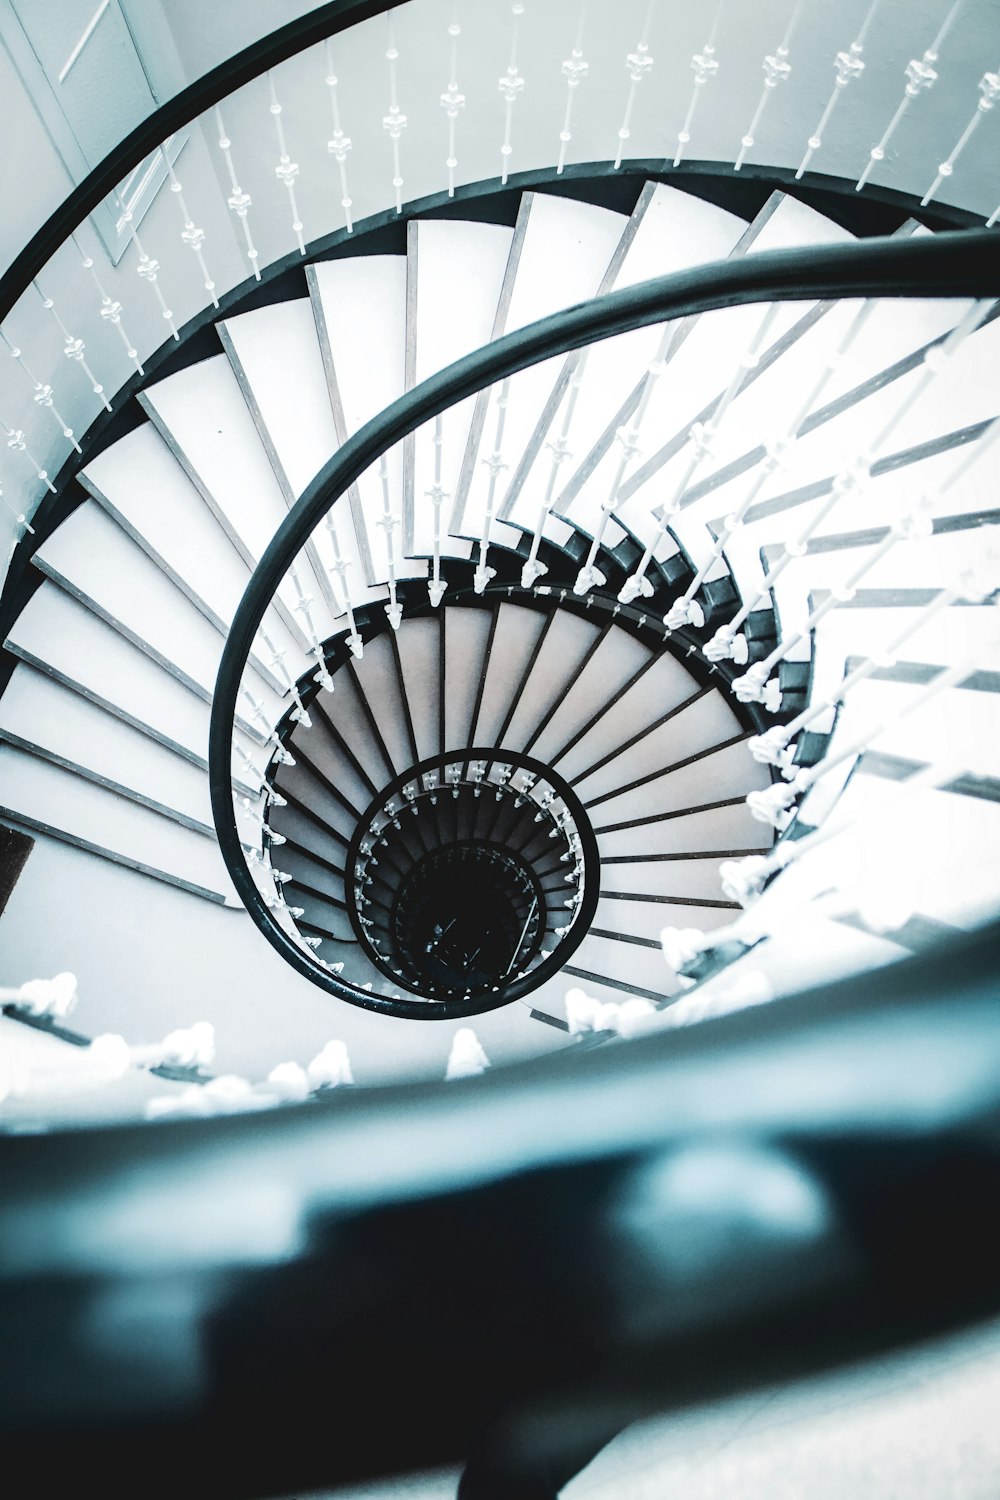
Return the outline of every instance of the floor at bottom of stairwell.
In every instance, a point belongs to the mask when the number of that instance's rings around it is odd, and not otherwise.
[[[905,1354],[893,1355],[794,1386],[774,1387],[630,1426],[563,1491],[564,1500],[759,1500],[844,1500],[996,1500],[1000,1470],[1000,1431],[995,1420],[1000,1404],[1000,1321],[960,1333]],[[351,1487],[297,1500],[454,1500],[458,1470]]]

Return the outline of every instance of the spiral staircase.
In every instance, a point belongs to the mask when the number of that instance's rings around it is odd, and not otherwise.
[[[406,441],[350,489],[278,595],[242,690],[232,773],[244,841],[279,876],[269,889],[321,963],[368,1003],[408,1019],[490,1009],[477,1024],[494,1062],[564,1046],[579,1029],[564,996],[581,989],[600,1006],[665,1009],[691,981],[681,972],[742,909],[719,867],[768,852],[785,803],[761,819],[792,715],[808,714],[795,770],[821,759],[843,674],[867,661],[827,755],[888,711],[889,726],[816,783],[798,821],[815,826],[832,810],[853,827],[870,888],[901,863],[917,881],[900,920],[864,922],[865,898],[832,917],[802,906],[808,944],[774,926],[753,950],[748,998],[894,959],[937,929],[991,911],[996,887],[982,853],[996,848],[990,506],[986,462],[999,331],[986,306],[966,301],[742,307],[687,320],[651,378],[659,330],[642,330],[523,372]],[[697,196],[648,181],[628,216],[574,197],[525,192],[512,227],[452,218],[410,219],[405,255],[353,255],[309,266],[308,293],[230,316],[215,326],[222,350],[145,386],[134,425],[80,471],[86,498],[35,552],[40,582],[5,642],[18,664],[0,704],[5,820],[129,871],[122,895],[140,932],[155,880],[211,906],[210,944],[257,943],[216,846],[206,783],[208,710],[225,634],[251,569],[295,497],[353,431],[446,363],[569,303],[713,260],[847,240],[846,231],[790,193],[773,192],[750,223]],[[451,1011],[429,1006],[414,964],[389,960],[402,885],[461,847],[499,877],[505,855],[519,866],[522,896],[480,884],[481,920],[496,901],[525,939],[466,997],[454,973]],[[780,664],[780,693],[760,705],[733,680],[782,645],[782,635],[804,643]],[[955,775],[878,814],[913,772],[957,759]],[[358,1077],[380,1077],[378,1024],[350,1043]],[[870,489],[834,483],[833,475],[875,443]],[[807,390],[793,453],[782,452],[776,422]],[[745,632],[723,655],[711,649],[742,600]],[[443,1073],[454,1028],[445,1028],[418,1066]],[[965,666],[942,700],[925,702],[937,667]],[[760,597],[794,530],[803,556]],[[559,834],[567,810],[547,776],[577,800],[580,829]],[[622,481],[622,451],[650,440],[648,456]],[[699,428],[724,404],[709,447]],[[962,608],[928,607],[948,588]],[[668,526],[658,510],[682,486]],[[816,633],[810,677],[810,628],[839,599]]]
[[[0,706],[0,824],[35,841],[2,919],[20,964],[42,944],[56,968],[81,970],[80,1007],[74,985],[7,973],[0,1035],[15,1061],[0,1077],[0,1128],[26,1138],[68,1125],[247,1113],[288,1103],[341,1110],[347,1132],[365,1089],[404,1112],[437,1080],[461,1081],[525,1091],[525,1121],[485,1151],[516,1139],[562,1140],[553,1118],[532,1113],[532,1079],[568,1090],[597,1050],[609,1077],[642,1047],[673,1045],[678,1090],[702,1020],[886,968],[885,996],[919,988],[915,953],[935,976],[947,946],[1000,914],[1000,672],[996,473],[1000,331],[984,234],[963,262],[958,214],[923,212],[911,194],[860,209],[843,187],[760,173],[755,181],[620,161],[509,185],[510,100],[502,181],[413,207],[302,253],[203,312],[176,349],[164,346],[93,426],[16,555]],[[866,238],[899,264],[899,296],[867,291]],[[767,1046],[783,1012],[774,1006],[742,1018],[748,1047]],[[943,272],[918,256],[943,230],[956,258]],[[374,1148],[370,1193],[399,1185]],[[348,1441],[343,1474],[368,1472]],[[430,1165],[435,1190],[462,1170]],[[549,1054],[550,1074],[512,1067]],[[309,1410],[305,1374],[287,1398]],[[407,1441],[406,1463],[440,1456]],[[993,951],[987,930],[969,972]]]

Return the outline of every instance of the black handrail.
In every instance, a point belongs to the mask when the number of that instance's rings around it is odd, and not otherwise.
[[[532,364],[650,324],[744,303],[866,297],[986,297],[1000,295],[1000,259],[992,230],[950,232],[902,241],[890,236],[835,247],[786,250],[712,263],[620,290],[559,312],[504,337],[458,361],[412,389],[358,431],[317,475],[282,523],[265,552],[235,614],[220,664],[212,707],[209,756],[210,793],[220,846],[234,886],[259,928],[292,967],[332,993],[365,1005],[371,999],[320,968],[274,921],[246,865],[233,809],[230,768],[232,729],[242,673],[260,623],[286,571],[326,512],[378,458],[411,432],[461,400]]]
[[[411,0],[329,0],[241,50],[178,93],[150,115],[114,147],[42,225],[0,279],[0,323],[61,245],[139,163],[173,134],[238,89],[304,49]]]
[[[514,1451],[555,1453],[643,1414],[887,1349],[1000,1311],[1000,1020],[998,924],[906,962],[683,1031],[498,1070],[471,1081],[350,1091],[258,1116],[0,1138],[0,1453],[27,1466],[35,1494],[56,1495],[85,1467],[99,1463],[106,1500],[166,1500],[191,1487],[194,1463],[202,1492],[234,1497],[298,1494],[385,1473],[461,1460],[480,1424],[496,1419]]]

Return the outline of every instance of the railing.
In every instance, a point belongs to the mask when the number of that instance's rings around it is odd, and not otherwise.
[[[540,169],[567,176],[614,154],[613,173],[635,161],[659,171],[713,170],[718,161],[752,176],[755,159],[808,185],[843,183],[878,194],[901,192],[934,205],[944,184],[968,212],[959,219],[995,221],[987,120],[998,94],[995,74],[976,79],[991,22],[986,9],[954,5],[933,25],[900,6],[867,5],[847,49],[843,23],[815,0],[795,6],[790,15],[718,6],[705,43],[697,10],[681,16],[640,0],[583,14],[576,0],[509,6],[505,0],[463,8],[449,0],[407,0],[391,9],[377,0],[336,0],[289,24],[218,67],[151,115],[71,194],[20,254],[0,283],[0,327],[13,362],[0,389],[0,409],[12,458],[3,475],[16,536],[24,536],[55,475],[69,476],[98,418],[162,366],[176,340],[235,304],[250,278],[265,279],[371,223],[400,215],[404,199],[440,203],[499,172],[500,184]],[[87,217],[138,164],[184,125],[193,129],[190,143],[118,267],[109,263]],[[766,107],[777,89],[803,113],[787,130],[775,133]],[[920,50],[906,70],[902,100],[884,59]],[[918,110],[935,142],[933,158],[907,134]],[[810,110],[833,65],[834,85],[820,122],[813,126]],[[371,79],[384,78],[385,100],[373,109]],[[839,104],[850,84],[851,115]],[[867,64],[879,80],[860,78]]]
[[[213,808],[220,845],[238,893],[268,940],[292,966],[331,992],[368,1006],[372,999],[321,964],[291,918],[267,856],[267,839],[248,844],[240,794],[233,793],[234,748],[264,810],[273,794],[272,772],[284,756],[281,723],[261,719],[265,743],[255,748],[236,712],[270,647],[264,621],[288,586],[289,573],[311,540],[319,541],[336,516],[338,500],[368,472],[376,472],[384,454],[412,432],[435,432],[434,421],[456,403],[481,390],[500,389],[516,373],[544,359],[578,350],[621,333],[665,322],[667,339],[679,319],[738,304],[844,298],[970,296],[983,299],[1000,291],[994,235],[980,230],[905,242],[892,239],[821,250],[778,252],[717,264],[609,294],[500,339],[413,389],[349,440],[303,494],[273,539],[235,615],[222,660],[212,708],[210,771]],[[760,758],[779,763],[792,777],[748,798],[752,812],[781,830],[787,829],[793,804],[829,766],[829,761],[804,770],[779,757],[809,718],[794,720],[787,741],[781,725],[765,728],[755,743]],[[770,878],[813,847],[807,839],[780,843],[772,854],[737,862],[724,871],[725,893],[745,905],[753,903]],[[772,670],[786,657],[791,642],[785,640],[732,681],[736,696],[778,711],[781,691]],[[708,570],[704,568],[663,617],[667,633],[707,621],[699,595]],[[921,495],[888,538],[891,546],[917,531],[928,500]],[[866,481],[870,470],[853,462],[833,487],[834,499]],[[996,580],[957,580],[950,596],[988,595]],[[942,673],[925,695],[962,681],[973,665],[957,663]],[[290,726],[302,715],[301,691],[290,681],[282,707]],[[732,620],[701,645],[719,670],[719,640],[735,637]],[[337,641],[310,638],[309,649],[317,662],[337,653]],[[859,742],[835,754],[834,763],[858,753],[885,725],[879,721]],[[597,547],[592,547],[576,592],[592,589]],[[984,312],[978,303],[950,338],[952,348]],[[980,438],[969,461],[981,458],[997,435],[997,423]],[[926,370],[924,384],[946,368],[949,346]],[[966,768],[949,765],[935,768],[939,786]],[[399,628],[398,607],[394,599],[384,607],[391,629]],[[488,541],[488,522],[474,585],[479,592]],[[746,368],[746,356],[734,360],[731,393]],[[849,589],[831,595],[822,612],[850,599]],[[364,648],[351,628],[345,638],[355,652]],[[717,429],[725,414],[725,397],[712,418]],[[668,509],[684,498],[689,472]],[[924,785],[924,780],[904,784],[903,793]],[[814,842],[826,836],[820,828],[809,835]],[[791,547],[790,562],[804,549]],[[704,433],[694,451],[704,451]],[[810,616],[804,634],[818,622]]]
[[[474,1431],[499,1419],[498,1444],[516,1454],[557,1458],[649,1411],[796,1375],[915,1340],[1000,1310],[998,1224],[1000,1030],[996,926],[917,959],[702,1028],[578,1056],[569,1071],[559,1056],[461,1083],[338,1093],[332,1100],[251,1117],[116,1132],[73,1132],[3,1140],[0,1429],[7,1459],[29,1465],[39,1492],[52,1493],[113,1450],[102,1484],[107,1494],[165,1496],[188,1484],[193,1450],[232,1495],[287,1494],[464,1458]]]

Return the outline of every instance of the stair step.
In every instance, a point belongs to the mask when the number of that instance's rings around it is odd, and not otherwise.
[[[240,907],[219,852],[214,842],[106,789],[17,749],[2,745],[0,753],[3,792],[0,817],[14,820],[205,898]]]
[[[624,787],[697,756],[744,733],[733,711],[719,693],[703,690],[672,713],[661,726],[645,734],[633,744],[623,740],[621,750],[611,759],[588,775],[573,778],[574,789],[588,803],[606,804],[606,799]],[[709,769],[702,761],[696,761],[703,774]]]
[[[358,256],[307,267],[307,277],[336,434],[341,443],[398,398],[405,388],[406,261],[404,256]],[[367,584],[383,583],[388,577],[387,536],[376,523],[383,509],[382,487],[376,470],[368,470],[350,490],[349,503]],[[390,490],[396,511],[403,510],[403,455],[401,446],[387,454]],[[399,576],[412,576],[408,566]]]
[[[201,697],[210,702],[223,644],[222,636],[201,616],[180,591],[107,515],[92,503],[76,509],[35,553],[35,564]]]
[[[514,232],[507,227],[488,224],[429,220],[411,222],[408,228],[407,389],[489,342],[494,333]],[[434,423],[428,423],[414,434],[407,444],[407,513],[412,516],[408,530],[409,548],[418,555],[433,551],[433,510],[426,496],[435,481]],[[441,485],[446,497],[442,505],[442,530],[447,524],[452,498],[457,492],[476,402],[472,396],[442,415]]]
[[[85,488],[167,575],[219,629],[227,628],[250,579],[248,568],[152,423],[143,423],[90,462],[79,477]]]
[[[208,735],[208,707],[201,698],[186,688],[66,591],[46,579],[15,620],[4,647],[73,690],[207,769]]]
[[[643,369],[652,361],[662,333],[656,327],[612,338],[589,348],[582,372],[574,355],[563,361],[523,455],[504,495],[502,517],[533,530],[536,524],[538,494],[548,483],[551,459],[544,449],[545,439],[561,432],[570,379],[576,374],[580,382],[568,441],[577,457],[629,395]],[[616,290],[732,254],[746,226],[743,221],[722,209],[661,184],[646,183],[600,290]]]
[[[560,752],[553,762],[560,774],[571,782],[594,770],[600,761],[617,755],[632,738],[644,732],[665,715],[678,709],[701,691],[697,682],[674,656],[663,652],[648,665],[642,664],[633,675],[633,680],[607,698],[604,713],[599,703],[594,710],[600,715],[586,732]]]
[[[0,738],[114,789],[125,788],[132,796],[215,840],[206,773],[77,694],[27,665],[17,667],[0,701]]]
[[[670,497],[687,466],[687,434],[694,421],[704,420],[726,388],[740,358],[764,324],[770,308],[753,304],[701,314],[672,354],[648,401],[642,431],[643,456],[633,465],[621,495],[631,502],[620,510],[623,520],[644,546],[655,533],[654,508]],[[850,240],[850,235],[790,196],[784,194],[748,248],[749,253]],[[592,532],[601,503],[608,497],[618,467],[618,453],[608,437],[601,451],[594,447],[570,477],[556,506],[557,512]],[[765,350],[784,349],[812,324],[809,303],[780,304],[771,316],[764,342]],[[608,433],[632,419],[630,408],[608,413]],[[650,451],[649,434],[666,434],[669,440]],[[724,420],[726,426],[736,420],[737,396]]]
[[[557,611],[547,617],[547,627],[539,649],[533,659],[529,679],[520,686],[516,703],[510,705],[514,710],[500,743],[512,749],[522,750],[531,744],[534,732],[540,728],[550,706],[562,698],[573,681],[578,668],[599,632],[598,624],[566,611]]]
[[[613,792],[596,806],[584,787],[585,804],[594,822],[603,825],[675,812],[694,805],[709,791],[713,800],[744,795],[752,789],[763,788],[770,784],[769,771],[753,760],[743,738],[718,749],[709,748],[703,756],[691,764],[681,764],[676,770],[666,765],[664,772],[635,789]]]
[[[595,923],[570,960],[569,967],[601,975],[610,989],[620,985],[648,991],[662,999],[668,999],[680,989],[679,983],[667,964],[658,940],[654,948],[646,945],[652,939],[641,942],[626,941],[624,934],[616,933],[616,937],[604,936]],[[628,999],[628,991],[623,989],[620,1000]]]
[[[508,263],[493,337],[513,331],[566,306],[596,294],[628,222],[622,215],[573,200],[536,193],[524,194]],[[463,461],[451,531],[473,537],[479,534],[490,483],[481,462],[495,447],[498,392],[483,391],[477,398],[474,418]],[[554,358],[511,378],[504,420],[503,455],[513,471],[532,434],[535,423],[563,360]],[[502,497],[502,488],[496,495],[497,503]],[[558,277],[551,272],[558,265]]]

